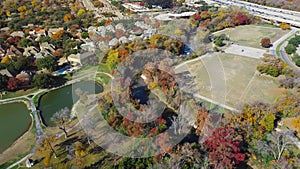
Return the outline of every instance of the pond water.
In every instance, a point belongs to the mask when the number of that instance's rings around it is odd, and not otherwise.
[[[40,113],[41,111],[41,116],[45,125],[50,126],[54,126],[54,124],[51,120],[51,118],[55,112],[59,111],[60,110],[65,107],[67,107],[71,110],[74,103],[78,101],[79,97],[75,94],[75,89],[79,88],[84,92],[88,94],[98,93],[102,92],[102,88],[100,85],[93,81],[82,81],[84,82],[79,82],[72,85],[70,85],[51,91],[44,95],[40,98],[39,107]]]
[[[2,104],[0,106],[0,153],[2,152],[15,142],[14,141],[18,139],[21,135],[27,131],[31,124],[31,121],[30,112],[25,104],[20,102],[14,102],[16,103]]]

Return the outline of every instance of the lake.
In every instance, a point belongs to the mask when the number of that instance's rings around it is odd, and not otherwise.
[[[38,108],[41,112],[40,114],[42,118],[45,125],[50,126],[54,126],[54,124],[51,120],[51,118],[55,112],[56,112],[60,110],[65,107],[67,107],[71,110],[74,103],[78,101],[79,97],[75,94],[75,89],[79,88],[84,92],[88,94],[98,93],[102,92],[102,86],[93,81],[82,81],[84,82],[79,82],[72,85],[70,85],[51,91],[47,93],[40,98],[39,106]]]
[[[14,141],[18,139],[21,135],[27,131],[31,124],[31,121],[30,112],[25,104],[21,102],[14,102],[16,103],[1,104],[0,107],[0,153],[2,152],[15,142]]]

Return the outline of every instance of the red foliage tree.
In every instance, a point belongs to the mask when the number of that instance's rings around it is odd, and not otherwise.
[[[262,38],[261,41],[261,46],[265,48],[267,48],[271,46],[271,42],[270,38]]]
[[[128,50],[122,49],[124,50],[119,50],[119,53],[118,53],[122,61],[123,60],[125,59],[130,55]]]
[[[233,128],[229,127],[226,127],[222,128],[218,128],[213,131],[212,135],[211,135],[204,141],[204,145],[209,151],[209,160],[215,169],[216,168],[220,169],[225,168],[233,168],[235,164],[239,164],[239,163],[244,161],[245,159],[245,154],[241,153],[239,147],[240,141],[236,139],[237,135],[237,134]]]
[[[10,90],[16,90],[19,86],[19,80],[16,78],[13,77],[9,78],[9,79],[7,83],[7,88]]]
[[[108,19],[107,21],[106,19],[105,26],[111,25],[110,24],[112,23],[112,20]]]
[[[13,45],[17,45],[18,43],[22,38],[19,36],[13,36],[15,37],[11,37],[7,39],[7,41],[8,43]]]
[[[233,20],[233,21],[235,25],[243,25],[251,23],[250,22],[250,18],[245,14],[241,12],[238,12],[236,16]]]
[[[193,17],[192,18],[196,20],[200,21],[202,18],[200,14],[195,14],[191,16]]]

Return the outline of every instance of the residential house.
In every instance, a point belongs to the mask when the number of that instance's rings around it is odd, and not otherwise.
[[[22,31],[15,31],[10,34],[12,37],[17,36],[22,37],[22,39],[25,35],[26,34]]]
[[[18,56],[22,55],[24,50],[20,48],[18,48],[12,45],[8,48],[10,49],[7,49],[6,54],[8,56]]]
[[[96,58],[96,54],[93,52],[87,52],[80,54],[81,53],[76,54],[72,54],[68,56],[68,61],[71,62],[72,65],[85,65],[89,63],[89,62],[94,60]]]
[[[0,69],[0,74],[3,75],[5,75],[9,77],[14,77],[11,73],[11,72],[6,69],[2,69],[1,71]]]

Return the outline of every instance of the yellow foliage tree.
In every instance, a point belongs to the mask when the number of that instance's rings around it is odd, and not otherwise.
[[[66,14],[63,19],[66,23],[67,22],[70,21],[74,19],[74,16],[71,14]]]
[[[23,12],[27,10],[26,6],[22,5],[24,6],[20,6],[17,10],[20,12]]]
[[[31,3],[32,6],[35,7],[37,3],[37,0],[32,0]]]
[[[81,9],[78,10],[77,15],[79,17],[83,14],[87,13],[86,12],[85,10],[81,8]]]
[[[10,63],[11,61],[11,59],[7,56],[6,56],[2,59],[1,63]]]
[[[9,17],[11,16],[11,12],[10,11],[6,11],[6,16]]]
[[[297,117],[292,120],[293,125],[298,133],[300,133],[300,115],[297,116]]]
[[[276,118],[274,114],[270,113],[267,113],[269,114],[265,114],[267,115],[259,122],[261,126],[262,125],[265,129],[265,130],[270,131],[272,131],[274,128],[274,122]]]
[[[106,63],[111,67],[109,68],[113,68],[119,61],[119,53],[117,49],[115,50],[110,50],[107,55],[107,58]]]
[[[280,28],[284,30],[289,29],[292,27],[288,24],[284,22],[283,21],[280,25]]]

